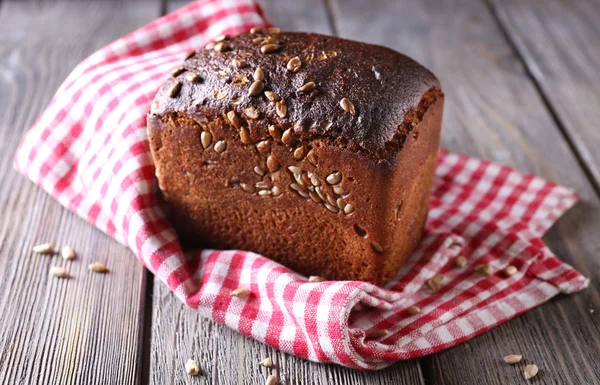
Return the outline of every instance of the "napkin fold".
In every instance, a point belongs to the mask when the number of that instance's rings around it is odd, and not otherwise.
[[[146,134],[146,114],[154,94],[173,68],[181,64],[185,52],[200,48],[220,34],[235,34],[268,24],[260,7],[251,0],[207,0],[196,2],[153,22],[99,50],[77,66],[61,86],[43,114],[25,136],[15,157],[15,168],[54,197],[59,202],[129,248],[179,298],[202,315],[285,352],[318,362],[331,362],[362,369],[380,369],[402,359],[418,357],[456,345],[542,303],[560,293],[572,293],[587,287],[588,279],[555,257],[540,238],[578,198],[571,190],[497,164],[443,151],[439,153],[430,212],[421,244],[386,289],[356,281],[309,283],[306,278],[260,255],[240,250],[199,250],[185,255],[161,204]],[[249,288],[253,293],[247,298],[230,297],[230,291],[240,287]],[[455,266],[456,256],[466,256],[466,266]],[[439,291],[431,290],[431,278],[439,284]],[[513,265],[517,271],[510,275],[504,269]]]

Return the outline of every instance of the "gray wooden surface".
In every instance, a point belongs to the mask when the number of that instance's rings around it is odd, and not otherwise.
[[[22,135],[41,112],[62,80],[81,59],[119,36],[184,3],[155,1],[122,2],[100,1],[0,2],[0,200],[0,384],[262,384],[268,371],[258,365],[259,358],[270,355],[276,363],[275,371],[286,384],[525,384],[520,371],[501,362],[503,356],[517,351],[539,366],[542,372],[531,384],[600,384],[600,297],[597,284],[600,274],[600,194],[599,133],[600,83],[597,67],[600,61],[600,2],[592,0],[563,1],[559,0],[370,0],[260,0],[274,23],[286,30],[316,31],[386,45],[406,53],[430,67],[441,79],[447,96],[442,142],[450,150],[491,159],[575,188],[582,195],[582,203],[568,213],[544,238],[553,250],[593,280],[590,288],[576,295],[560,297],[462,345],[422,359],[400,362],[386,370],[370,373],[308,362],[277,351],[200,317],[177,300],[166,287],[144,271],[133,254],[63,208],[12,170],[12,157]],[[81,254],[75,261],[66,263],[59,257],[32,255],[31,245],[44,241],[73,245]],[[87,274],[87,263],[101,259],[113,270],[106,278]],[[206,375],[194,379],[184,374],[183,365],[190,356],[198,360]],[[48,268],[54,264],[67,266],[75,278],[64,281],[48,278]]]

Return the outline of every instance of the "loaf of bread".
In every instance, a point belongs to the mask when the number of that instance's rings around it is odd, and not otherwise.
[[[335,280],[363,280],[382,285],[391,279],[418,243],[425,223],[438,147],[444,98],[439,82],[432,73],[408,57],[387,48],[316,34],[279,32],[277,28],[259,29],[235,37],[223,36],[201,49],[187,54],[181,67],[174,70],[154,99],[148,118],[148,135],[160,188],[169,207],[173,225],[186,245],[225,249],[242,249],[260,253],[300,273]]]

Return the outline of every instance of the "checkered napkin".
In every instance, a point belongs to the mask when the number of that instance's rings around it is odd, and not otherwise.
[[[199,1],[159,19],[101,49],[78,65],[60,88],[48,107],[23,140],[15,158],[15,167],[68,208],[131,249],[137,257],[185,303],[203,315],[284,352],[319,362],[333,362],[360,369],[381,369],[397,360],[418,357],[456,345],[544,302],[560,293],[570,293],[583,289],[589,281],[571,267],[557,259],[543,243],[541,236],[577,199],[571,190],[499,165],[443,151],[439,153],[430,213],[422,242],[390,285],[384,288],[357,281],[309,283],[306,278],[258,254],[238,250],[203,250],[184,255],[159,199],[146,133],[146,114],[154,94],[173,68],[180,65],[186,51],[202,47],[217,35],[238,33],[266,23],[261,10],[252,0]],[[230,292],[237,288],[249,288],[253,294],[246,298],[231,297]],[[455,266],[456,256],[466,256],[466,267]],[[513,275],[505,273],[506,266],[517,267]]]

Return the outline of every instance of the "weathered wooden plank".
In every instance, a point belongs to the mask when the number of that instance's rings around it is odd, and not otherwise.
[[[521,367],[510,367],[502,364],[502,357],[511,353],[522,353],[527,361],[540,365],[540,383],[597,384],[600,380],[600,327],[597,315],[590,313],[590,309],[598,309],[600,304],[597,282],[600,277],[600,260],[596,257],[600,246],[596,224],[600,222],[600,205],[598,197],[577,162],[515,53],[505,39],[484,3],[464,0],[410,1],[397,2],[374,0],[365,8],[363,0],[338,0],[333,2],[333,11],[341,36],[387,45],[406,53],[424,63],[440,76],[447,96],[443,132],[443,145],[451,150],[494,160],[575,188],[582,196],[583,202],[567,214],[549,233],[545,238],[552,249],[591,278],[592,286],[582,293],[554,300],[461,346],[426,358],[421,361],[426,383],[437,384],[501,384],[522,382]]]
[[[195,358],[206,373],[199,383],[240,384],[261,384],[271,372],[257,364],[261,359],[271,355],[277,368],[272,372],[279,376],[285,384],[341,384],[422,384],[421,372],[416,360],[402,362],[390,368],[374,373],[361,372],[334,365],[324,365],[311,362],[278,352],[262,344],[208,320],[202,319],[194,312],[178,301],[161,282],[155,281],[153,300],[153,317],[150,371],[149,384],[190,384],[199,382],[186,374],[184,368],[185,362],[190,358]],[[261,1],[272,22],[285,30],[297,30],[314,31],[331,34],[324,5],[319,1],[300,2],[291,0]],[[183,1],[169,4],[169,10],[182,6]]]
[[[5,384],[40,384],[77,383],[81,384],[140,383],[141,325],[146,275],[142,266],[128,250],[63,208],[51,198],[13,170],[12,159],[21,136],[41,112],[61,82],[78,62],[98,48],[158,16],[158,2],[128,3],[95,1],[91,2],[57,2],[40,4],[3,2],[0,8],[0,168],[0,306],[0,383]],[[58,245],[71,245],[78,253],[77,260],[66,262],[59,256],[41,256],[31,252],[32,245],[50,241]],[[104,261],[112,269],[108,275],[91,274],[86,267],[94,260]],[[66,266],[73,277],[67,281],[48,276],[51,265]]]
[[[542,91],[544,96],[560,122],[565,133],[571,141],[590,171],[596,183],[597,189],[600,190],[600,132],[599,128],[600,116],[600,76],[598,72],[600,65],[600,2],[593,0],[570,1],[556,0],[537,1],[533,0],[493,0],[489,2],[508,36],[524,60],[529,71]]]
[[[403,362],[378,372],[362,372],[334,365],[325,365],[311,362],[280,352],[202,317],[179,302],[163,283],[155,283],[153,299],[153,315],[150,384],[263,384],[268,374],[276,374],[285,385],[323,384],[350,385],[359,384],[422,384],[422,377],[416,361]],[[196,360],[204,373],[199,379],[187,375],[184,368],[185,362],[190,358]],[[260,360],[268,356],[272,357],[275,365],[273,370],[267,369],[259,365]]]

